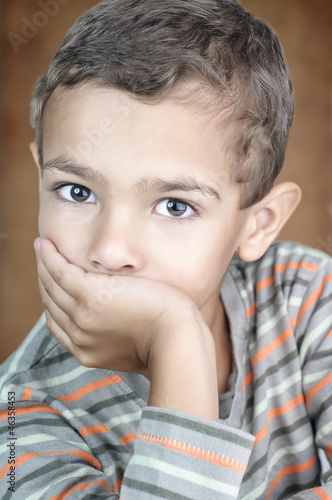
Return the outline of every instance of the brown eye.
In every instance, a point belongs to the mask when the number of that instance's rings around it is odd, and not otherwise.
[[[177,216],[181,216],[185,214],[188,208],[188,207],[186,204],[174,201],[169,201],[167,204],[167,209],[170,215]]]
[[[73,200],[77,201],[75,202],[80,202],[85,201],[88,199],[89,199],[91,192],[89,189],[84,188],[81,186],[73,186],[70,193]]]
[[[170,198],[166,198],[158,203],[155,208],[155,212],[159,214],[167,217],[170,219],[187,220],[191,220],[197,215],[199,215],[198,210],[194,208],[188,203],[183,200]]]
[[[89,189],[83,186],[79,185],[68,184],[57,189],[61,195],[61,197],[68,201],[75,203],[85,203],[83,202],[96,203],[96,198],[93,192]]]

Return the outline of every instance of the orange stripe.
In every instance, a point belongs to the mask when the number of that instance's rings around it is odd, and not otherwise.
[[[101,424],[99,425],[98,425],[90,427],[85,427],[78,431],[82,437],[90,436],[88,435],[93,435],[101,433],[110,432],[110,431],[105,425]]]
[[[118,440],[124,445],[129,444],[131,442],[135,440],[136,434],[137,433],[129,433]]]
[[[313,488],[315,489],[311,489],[310,491],[316,494],[320,499],[325,500],[331,500],[331,496],[325,491],[321,488]]]
[[[306,398],[306,405],[308,406],[312,398],[332,381],[332,374],[329,374],[312,388],[308,393],[307,397]]]
[[[99,484],[105,489],[103,490],[109,491],[107,484],[105,480],[97,480],[90,483],[82,483],[68,490],[67,490],[59,495],[54,496],[49,500],[63,500],[69,496],[72,492],[84,490],[95,484]]]
[[[194,446],[188,445],[173,439],[162,438],[157,436],[139,433],[136,437],[136,439],[153,443],[175,451],[184,453],[192,457],[207,461],[214,464],[224,467],[228,469],[235,470],[244,474],[246,467],[244,464],[236,460],[214,453],[208,452],[205,450],[198,448]]]
[[[274,282],[274,275],[273,275],[268,278],[262,280],[258,283],[256,287],[256,291],[258,292],[263,289],[273,284]]]
[[[112,494],[113,492],[118,493],[122,485],[122,480],[120,479],[121,480],[117,480],[116,483],[116,487],[115,487],[111,490]]]
[[[86,462],[89,463],[98,470],[101,471],[102,469],[100,462],[94,457],[86,452],[78,450],[74,450],[72,451],[57,451],[49,453],[27,453],[18,457],[15,464],[16,468],[30,460],[36,457],[41,456],[47,456],[64,454],[73,455],[77,456]],[[10,468],[10,464],[6,464],[0,471],[0,482],[4,476],[9,472]]]
[[[326,450],[326,456],[328,460],[331,457],[332,453],[332,444],[328,446]]]
[[[61,413],[57,412],[53,408],[45,406],[31,406],[33,407],[22,408],[18,408],[15,410],[16,414],[16,416],[21,415],[33,413],[42,412],[52,413],[58,415],[62,417]],[[4,411],[0,413],[0,419],[9,417],[8,416],[7,411]]]
[[[268,412],[267,424],[256,434],[256,438],[254,446],[255,446],[265,438],[268,432],[269,424],[272,419],[279,416],[284,414],[293,409],[305,401],[302,393],[296,397],[285,404],[279,407],[273,409]]]
[[[255,313],[256,309],[256,305],[254,302],[250,307],[246,309],[246,317],[248,318],[253,314]]]
[[[300,263],[293,261],[291,261],[283,265],[276,265],[274,268],[274,273],[281,273],[285,271],[289,268],[296,270],[297,270],[301,267],[316,272],[319,268],[319,266],[309,263],[305,261],[301,261]],[[271,285],[272,284],[274,280],[274,276],[273,275],[269,277],[264,279],[257,283],[256,288],[257,292],[264,288]]]
[[[328,333],[327,337],[332,337],[332,330]]]
[[[283,265],[276,265],[274,269],[275,269],[275,272],[283,272],[289,268],[291,268],[295,270],[297,270],[301,267],[312,271],[315,272],[319,269],[319,266],[305,261],[301,261],[300,263],[293,261],[289,261],[289,262]]]
[[[276,349],[282,345],[285,341],[293,335],[293,328],[289,328],[283,332],[279,337],[274,340],[267,346],[259,351],[254,357],[252,361],[252,366],[254,366],[260,361],[270,354]]]
[[[254,376],[253,377],[253,372],[252,372],[248,374],[245,379],[243,383],[243,392],[244,392],[247,386],[251,383],[252,383]]]
[[[313,466],[317,459],[316,456],[315,456],[306,462],[302,464],[295,465],[291,465],[284,468],[277,476],[271,484],[267,498],[267,500],[269,500],[273,491],[275,488],[280,482],[284,477],[291,474],[304,472],[308,470]]]
[[[304,314],[315,304],[322,293],[324,288],[325,284],[332,280],[332,273],[327,274],[324,279],[320,285],[308,298],[303,305],[300,310],[297,318],[297,322],[301,319]]]
[[[117,375],[113,375],[115,376],[110,377],[91,383],[80,389],[71,394],[66,395],[58,398],[59,400],[67,402],[71,402],[76,401],[89,393],[110,385],[116,384],[122,382],[121,376]]]
[[[34,391],[34,389],[30,388],[25,388],[22,396],[22,401],[29,401],[31,398],[31,396]]]

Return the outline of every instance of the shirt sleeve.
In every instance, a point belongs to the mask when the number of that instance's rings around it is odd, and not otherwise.
[[[135,442],[135,451],[126,471],[121,492],[121,500],[169,499],[194,500],[221,498],[225,500],[238,498],[238,494],[254,441],[254,437],[249,434],[228,427],[223,425],[181,413],[151,407],[147,407],[143,412]]]
[[[317,449],[326,456],[326,464],[324,460],[322,479],[322,486],[310,489],[291,497],[295,500],[312,500],[332,498],[332,260],[327,258],[325,264],[321,266],[302,302],[296,322],[296,334],[298,338],[299,354],[302,366],[303,382],[303,392],[307,410],[314,432]],[[305,467],[310,468],[310,463],[301,465],[305,473]]]
[[[217,423],[171,411],[148,407],[143,412],[136,436],[134,452],[122,477],[118,478],[116,464],[109,449],[108,463],[101,463],[96,450],[92,451],[82,436],[71,426],[65,415],[55,410],[51,400],[37,401],[26,401],[18,396],[21,388],[12,388],[7,383],[1,394],[0,430],[2,437],[0,449],[0,495],[3,500],[17,499],[78,500],[97,498],[130,500],[177,499],[202,500],[221,496],[225,500],[237,498],[238,493],[254,441],[252,436]],[[103,447],[102,436],[99,445]]]
[[[19,396],[20,388],[8,387],[2,389],[0,408],[0,433],[2,437],[0,449],[0,496],[2,500],[21,499],[30,500],[39,499],[50,500],[98,498],[114,500],[119,498],[114,471],[114,464],[110,464],[108,469],[103,468],[100,462],[77,431],[69,425],[65,418],[50,405],[40,401],[22,401]]]

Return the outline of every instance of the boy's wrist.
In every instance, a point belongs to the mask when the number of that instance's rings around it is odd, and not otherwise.
[[[164,323],[163,327],[151,342],[148,367],[151,386],[149,401],[149,406],[159,407],[190,414],[212,420],[218,421],[219,417],[218,402],[218,390],[215,346],[211,332],[203,320],[198,317],[200,313],[188,312],[176,314]]]

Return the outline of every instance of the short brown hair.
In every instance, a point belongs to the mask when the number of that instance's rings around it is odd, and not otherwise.
[[[41,166],[43,162],[42,141],[42,115],[46,103],[57,87],[71,87],[93,81],[103,86],[120,89],[148,102],[166,98],[173,89],[189,82],[197,84],[215,111],[226,109],[228,118],[233,125],[234,132],[228,148],[233,180],[244,185],[240,208],[246,208],[260,201],[270,190],[283,165],[289,130],[293,120],[294,100],[292,84],[281,46],[276,35],[267,23],[255,18],[235,1],[231,0],[105,0],[83,14],[69,31],[49,67],[47,74],[38,80],[32,101],[31,120],[35,128]]]

